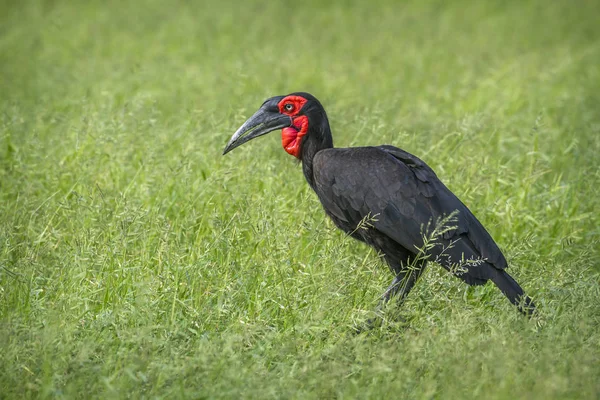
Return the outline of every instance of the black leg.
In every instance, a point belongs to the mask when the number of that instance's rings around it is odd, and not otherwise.
[[[426,262],[422,262],[414,266],[408,266],[401,270],[395,268],[395,265],[389,264],[393,271],[398,271],[390,286],[386,290],[381,297],[380,303],[377,309],[378,317],[368,319],[364,325],[354,329],[356,333],[360,333],[366,330],[370,330],[381,323],[380,312],[389,300],[398,295],[398,302],[401,303],[406,297],[424,271],[426,266]]]
[[[397,295],[400,302],[407,296],[425,269],[426,263],[422,262],[414,266],[408,266],[398,272],[391,284],[386,290],[381,297],[380,307],[384,305],[392,298]]]

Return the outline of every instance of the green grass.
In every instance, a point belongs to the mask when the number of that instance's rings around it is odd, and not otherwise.
[[[0,6],[0,398],[285,398],[594,399],[600,397],[600,27],[597,1],[381,2],[238,2],[224,0],[212,2],[102,2],[4,1]],[[389,307],[382,327],[354,336],[351,329],[370,316],[391,275],[372,250],[342,235],[327,219],[293,159],[282,150],[278,133],[248,144],[222,158],[221,151],[234,130],[268,97],[299,90],[313,92],[327,108],[338,147],[391,143],[423,158],[484,223],[507,255],[511,273],[535,299],[542,315],[535,322],[523,319],[493,285],[471,289],[433,264],[400,310]]]

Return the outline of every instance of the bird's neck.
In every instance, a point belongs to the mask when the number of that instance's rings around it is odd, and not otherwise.
[[[314,129],[314,131],[310,132],[303,138],[301,146],[301,155],[300,159],[302,163],[303,172],[306,179],[310,186],[314,189],[313,160],[316,154],[321,150],[333,147],[333,142],[331,132],[326,116],[324,120],[318,127],[309,127],[309,129]]]

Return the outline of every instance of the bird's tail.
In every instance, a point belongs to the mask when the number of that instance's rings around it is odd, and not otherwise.
[[[536,309],[535,305],[530,297],[524,294],[523,290],[520,286],[509,274],[502,270],[500,270],[496,276],[492,280],[507,298],[518,308],[520,312],[528,316],[532,316]]]

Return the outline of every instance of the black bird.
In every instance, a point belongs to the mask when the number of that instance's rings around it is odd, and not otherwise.
[[[282,128],[282,143],[285,150],[300,160],[305,178],[320,200],[326,213],[336,226],[354,238],[371,246],[383,255],[396,277],[381,297],[384,303],[397,293],[401,300],[408,294],[423,271],[428,261],[435,261],[470,285],[483,285],[490,279],[523,314],[532,315],[535,309],[533,302],[513,278],[506,272],[507,262],[494,240],[472,213],[438,178],[432,169],[423,161],[410,153],[389,145],[351,148],[334,148],[331,132],[326,112],[318,100],[309,93],[299,92],[283,96],[276,96],[265,101],[257,112],[236,131],[225,148],[223,155],[252,139]]]

